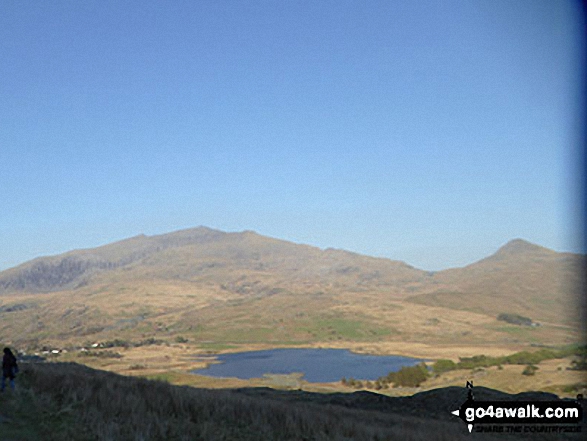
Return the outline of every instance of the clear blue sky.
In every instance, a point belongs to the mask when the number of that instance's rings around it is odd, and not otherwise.
[[[276,238],[398,259],[428,271],[466,265],[491,253],[509,240],[518,237],[561,251],[582,251],[578,237],[577,149],[581,141],[581,88],[584,69],[580,2],[542,0],[430,1],[37,1],[3,0],[0,4],[0,270],[38,256],[97,246],[139,234],[158,234],[201,225],[228,231],[252,230]]]

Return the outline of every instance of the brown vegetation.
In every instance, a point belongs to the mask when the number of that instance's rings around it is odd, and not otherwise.
[[[464,268],[428,273],[400,262],[363,256],[339,250],[325,250],[264,237],[251,232],[227,233],[201,228],[152,237],[141,236],[90,250],[77,250],[63,255],[37,259],[0,273],[0,332],[11,344],[22,347],[69,341],[76,343],[119,339],[136,341],[151,338],[180,343],[217,342],[232,344],[312,344],[393,343],[456,344],[460,347],[487,345],[514,350],[529,343],[558,344],[577,342],[580,334],[575,313],[580,279],[585,262],[584,256],[559,253],[521,241],[513,241],[488,258]],[[519,314],[524,312],[542,325],[538,327],[520,327],[495,319],[501,314]]]
[[[492,256],[464,268],[429,273],[400,262],[363,256],[340,250],[325,250],[264,237],[252,232],[231,233],[200,228],[151,237],[141,236],[90,250],[78,250],[58,256],[40,258],[0,273],[0,330],[4,343],[23,351],[41,354],[48,349],[69,350],[54,357],[131,375],[156,375],[167,373],[193,384],[187,371],[203,364],[193,357],[225,351],[242,351],[286,347],[319,347],[346,348],[358,352],[452,360],[484,354],[497,358],[545,344],[551,347],[580,342],[581,333],[575,316],[578,284],[585,262],[584,256],[556,252],[519,240],[509,243]],[[552,388],[578,383],[572,373],[542,368],[531,379]],[[501,374],[511,374],[507,367],[500,375],[487,375],[487,382],[495,376],[505,390],[533,387],[526,377],[506,383]],[[520,326],[499,320],[500,314],[529,316],[542,326]],[[85,355],[79,350],[100,342],[100,348]],[[372,387],[385,389],[381,381]]]
[[[329,395],[252,389],[215,391],[173,386],[161,382],[120,376],[70,363],[23,364],[17,394],[7,393],[0,402],[0,425],[9,439],[34,440],[234,440],[425,440],[465,440],[471,438],[463,422],[450,415],[449,410],[460,404],[466,393],[463,388],[450,388],[408,398],[389,398],[367,393]],[[476,434],[475,439],[509,439],[503,434],[491,435]],[[10,425],[2,424],[2,420],[10,421]]]

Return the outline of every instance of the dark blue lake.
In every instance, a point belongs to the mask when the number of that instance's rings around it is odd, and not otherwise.
[[[303,379],[310,382],[331,382],[340,381],[342,377],[350,378],[374,380],[391,372],[397,371],[404,366],[413,366],[424,360],[398,356],[385,356],[358,354],[343,349],[273,349],[269,350],[222,354],[217,356],[219,363],[210,365],[208,368],[191,371],[196,374],[215,377],[234,377],[242,379],[259,378],[266,374],[281,374],[304,373]]]

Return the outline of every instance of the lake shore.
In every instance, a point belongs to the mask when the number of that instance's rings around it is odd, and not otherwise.
[[[458,361],[458,357],[468,357],[482,354],[495,356],[511,354],[520,350],[528,350],[528,346],[512,346],[508,347],[490,346],[465,347],[450,345],[436,346],[417,343],[384,342],[380,343],[330,342],[326,344],[319,343],[294,345],[264,344],[246,344],[214,349],[197,344],[181,343],[117,349],[121,357],[115,358],[89,357],[73,353],[64,354],[54,357],[54,361],[74,361],[92,367],[130,376],[137,376],[162,380],[174,384],[205,388],[215,388],[268,387],[282,389],[298,389],[316,392],[352,392],[356,390],[345,386],[339,382],[327,383],[310,383],[296,375],[268,375],[261,378],[246,380],[235,378],[217,378],[190,373],[216,361],[216,355],[227,353],[244,352],[283,348],[316,348],[347,349],[358,354],[395,355],[433,360],[444,358]],[[560,396],[573,397],[577,392],[568,391],[568,385],[585,383],[584,372],[568,370],[572,358],[541,362],[535,376],[522,376],[523,365],[505,365],[501,371],[494,367],[476,371],[466,370],[452,371],[429,379],[419,388],[393,388],[373,392],[394,396],[410,395],[420,391],[449,386],[462,386],[467,381],[474,380],[476,385],[494,388],[510,393],[539,390],[553,392]]]
[[[527,348],[523,345],[498,346],[492,345],[477,346],[437,345],[431,345],[422,343],[402,342],[350,342],[323,342],[305,343],[297,345],[287,344],[288,345],[265,343],[245,344],[215,351],[204,350],[204,354],[216,353],[220,354],[266,350],[270,349],[297,348],[347,349],[353,353],[388,356],[399,356],[424,359],[428,360],[447,359],[458,361],[459,357],[469,357],[482,354],[492,356],[508,355]]]

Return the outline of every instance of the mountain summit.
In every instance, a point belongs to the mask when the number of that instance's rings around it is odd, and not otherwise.
[[[342,250],[322,249],[267,237],[248,231],[231,233],[200,227],[156,236],[138,236],[96,248],[71,251],[60,255],[38,258],[0,273],[0,333],[9,339],[66,338],[99,340],[126,337],[136,339],[148,336],[188,336],[199,341],[293,342],[340,341],[351,339],[370,341],[459,341],[477,344],[477,332],[498,338],[502,324],[494,322],[500,313],[518,314],[537,322],[576,326],[580,319],[573,316],[580,279],[585,267],[585,256],[568,253],[558,253],[520,239],[508,243],[491,256],[465,267],[431,273],[411,267],[404,262],[366,256]],[[535,332],[556,333],[562,339],[561,329],[544,326]],[[512,338],[506,329],[500,338]]]
[[[498,251],[492,256],[511,256],[527,254],[538,254],[551,255],[556,252],[549,249],[532,243],[522,239],[517,238],[508,242],[504,245],[498,249]]]
[[[342,290],[363,290],[396,287],[419,279],[426,273],[402,262],[365,256],[340,250],[327,250],[266,237],[250,231],[228,233],[204,227],[200,227],[156,236],[139,236],[92,249],[76,250],[61,255],[39,258],[0,273],[0,294],[14,292],[49,292],[78,289],[93,283],[108,284],[149,280],[179,281],[200,284],[204,282],[239,292],[254,292],[297,289],[302,286],[324,289],[337,285]]]
[[[15,292],[28,292],[32,293],[74,290],[93,284],[133,283],[148,280],[183,282],[194,284],[206,283],[238,292],[272,292],[278,289],[295,291],[303,287],[321,290],[359,291],[386,290],[403,296],[435,280],[442,281],[452,274],[459,282],[468,279],[480,280],[479,275],[496,272],[494,265],[506,268],[509,273],[515,268],[523,273],[526,263],[534,265],[543,260],[548,264],[562,254],[521,239],[514,239],[503,246],[494,254],[462,269],[440,271],[434,275],[412,267],[404,262],[366,256],[342,250],[322,249],[271,238],[249,231],[229,233],[201,226],[165,234],[150,236],[141,235],[95,248],[70,251],[60,255],[38,258],[11,269],[0,272],[0,295]]]

